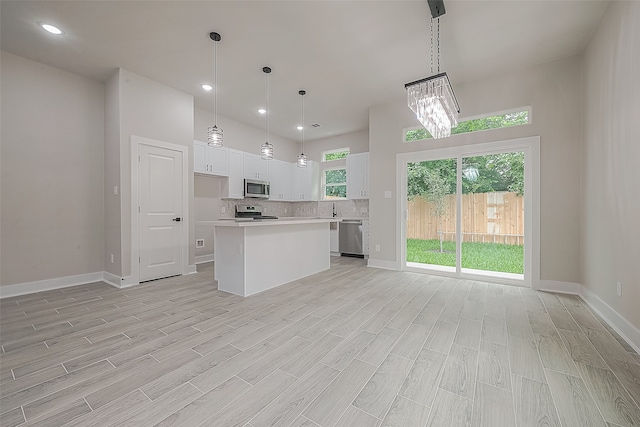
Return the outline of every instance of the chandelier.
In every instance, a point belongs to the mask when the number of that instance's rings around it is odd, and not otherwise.
[[[211,32],[210,37],[214,42],[214,114],[214,126],[207,128],[207,135],[208,145],[218,147],[223,147],[223,130],[217,127],[217,95],[218,91],[217,78],[217,44],[221,39],[221,35],[216,32]]]
[[[446,72],[440,72],[440,16],[445,13],[444,5],[442,0],[428,0],[432,16],[430,21],[431,33],[430,47],[431,61],[431,76],[420,80],[405,84],[408,105],[415,114],[420,123],[427,129],[433,138],[441,138],[450,136],[452,128],[457,126],[457,119],[460,109],[449,79]],[[434,20],[436,24],[436,31],[434,35]],[[436,56],[436,63],[434,66],[434,56]]]

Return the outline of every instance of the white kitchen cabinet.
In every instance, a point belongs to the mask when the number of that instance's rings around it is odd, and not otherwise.
[[[339,247],[339,222],[330,222],[330,252],[334,255],[340,256]]]
[[[294,165],[290,163],[278,160],[270,160],[268,166],[268,173],[270,185],[270,200],[283,201],[291,201],[292,197],[293,169]]]
[[[358,153],[347,156],[347,199],[369,199],[369,152],[365,153]]]
[[[370,251],[369,250],[370,243],[369,234],[370,225],[369,220],[363,220],[362,223],[362,241],[363,253],[367,258],[368,256]]]
[[[207,143],[195,140],[194,141],[194,173],[218,176],[228,176],[228,149],[225,147],[210,147]]]
[[[244,157],[242,151],[231,149],[227,149],[228,165],[228,177],[220,179],[220,190],[221,198],[242,199],[244,196],[244,176],[243,172],[244,164]]]
[[[293,170],[293,201],[318,201],[320,192],[319,171],[319,166],[318,162],[312,161],[308,161],[306,168],[299,168],[294,163]]]
[[[243,162],[244,160],[244,179],[251,179],[265,181],[269,181],[269,160],[265,160],[261,158],[261,156],[250,153],[245,152]]]

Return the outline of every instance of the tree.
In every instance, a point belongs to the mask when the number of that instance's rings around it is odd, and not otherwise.
[[[424,185],[424,191],[421,195],[433,206],[433,214],[437,217],[438,225],[438,232],[440,243],[440,253],[444,253],[443,246],[444,235],[443,230],[443,217],[446,212],[446,197],[449,192],[449,187],[446,181],[437,170],[427,168],[423,177]]]

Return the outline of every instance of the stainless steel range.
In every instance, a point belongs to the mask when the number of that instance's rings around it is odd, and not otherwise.
[[[262,206],[247,205],[249,206],[235,206],[235,218],[239,220],[251,220],[274,219],[278,219],[278,217],[276,216],[262,215]]]

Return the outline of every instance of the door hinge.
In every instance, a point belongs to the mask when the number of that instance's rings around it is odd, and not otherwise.
[[[138,157],[138,160],[140,163],[141,159],[140,154]]]
[[[139,209],[138,212],[140,213],[141,212],[141,208],[139,205]]]
[[[139,264],[141,262],[141,258],[139,256]]]

